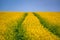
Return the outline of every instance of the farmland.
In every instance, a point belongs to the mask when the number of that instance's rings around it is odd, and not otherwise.
[[[0,12],[0,40],[60,40],[60,12]]]

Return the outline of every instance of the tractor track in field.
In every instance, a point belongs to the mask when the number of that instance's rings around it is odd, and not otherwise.
[[[40,22],[44,27],[45,28],[47,29],[55,35],[59,37],[60,37],[60,31],[57,30],[60,29],[60,26],[50,24],[49,22],[44,19],[39,15],[37,13],[33,13],[39,20]],[[58,28],[57,29],[57,27],[58,27]]]

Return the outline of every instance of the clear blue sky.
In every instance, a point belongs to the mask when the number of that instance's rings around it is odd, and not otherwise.
[[[32,11],[30,12],[43,11],[59,11],[60,13],[60,0],[0,0],[0,11],[14,11],[27,12]]]

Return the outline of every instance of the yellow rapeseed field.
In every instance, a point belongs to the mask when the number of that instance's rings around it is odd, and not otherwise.
[[[0,40],[60,40],[60,12],[0,12]]]

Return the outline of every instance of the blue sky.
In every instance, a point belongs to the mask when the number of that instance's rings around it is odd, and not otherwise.
[[[43,11],[59,11],[60,13],[60,0],[0,0],[0,11],[13,11],[26,12],[30,12],[31,11],[32,12],[41,11],[45,12]]]

